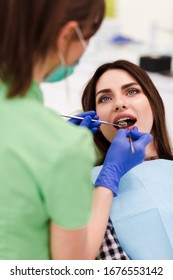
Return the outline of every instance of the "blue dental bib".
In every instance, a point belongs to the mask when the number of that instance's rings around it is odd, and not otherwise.
[[[147,260],[173,260],[173,161],[158,159],[160,160],[146,161],[132,169],[123,176],[120,182],[118,196],[113,199],[113,202],[110,215],[119,241],[124,251],[126,252],[130,259]],[[93,181],[94,183],[101,169],[101,166],[94,168],[92,173]]]

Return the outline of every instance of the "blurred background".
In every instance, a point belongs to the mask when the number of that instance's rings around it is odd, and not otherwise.
[[[121,59],[127,59],[139,65],[141,56],[159,57],[166,56],[171,57],[171,65],[169,70],[162,74],[155,71],[148,71],[148,73],[158,89],[165,105],[168,126],[172,142],[173,142],[173,77],[172,72],[173,64],[172,60],[173,54],[173,0],[106,0],[107,9],[104,21],[98,33],[91,39],[90,44],[72,75],[64,81],[52,84],[46,83],[41,84],[44,95],[44,102],[46,106],[51,108],[57,112],[67,114],[72,114],[81,109],[81,97],[83,88],[97,67],[106,62]]]

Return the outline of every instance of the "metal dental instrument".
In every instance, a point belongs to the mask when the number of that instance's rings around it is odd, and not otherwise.
[[[108,122],[104,121],[103,121],[92,119],[93,122],[100,122],[102,124],[110,125],[114,126],[118,128],[126,128],[122,126],[121,125]],[[67,115],[61,114],[62,117],[69,118],[77,119],[82,120],[84,119],[84,117],[69,115]],[[132,154],[133,153],[135,153],[135,152],[132,139],[131,137],[131,133],[129,136],[129,140]]]
[[[131,133],[129,136],[129,140],[131,149],[131,151],[134,155],[135,152],[132,139],[131,137]]]
[[[100,122],[101,124],[105,124],[114,126],[118,128],[123,128],[121,126],[117,124],[111,123],[104,121],[103,121],[92,119],[92,122]],[[69,118],[77,119],[82,120],[84,119],[84,117],[69,115],[67,115],[61,114],[62,117]]]

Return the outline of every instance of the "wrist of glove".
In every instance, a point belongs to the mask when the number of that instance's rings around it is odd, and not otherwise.
[[[113,192],[114,197],[117,196],[118,190],[119,182],[121,178],[120,173],[114,168],[109,166],[103,165],[103,166],[98,177],[97,178],[95,183],[95,187],[99,187],[100,186],[107,188]]]
[[[119,182],[122,176],[128,171],[135,166],[143,161],[145,157],[145,148],[148,143],[152,140],[152,136],[147,133],[140,133],[136,127],[131,130],[120,129],[111,144],[106,155],[104,163],[99,175],[95,183],[95,187],[102,186],[107,188],[111,190],[116,197],[118,190]],[[133,144],[135,152],[133,154],[130,147],[129,138],[129,134],[133,140]]]

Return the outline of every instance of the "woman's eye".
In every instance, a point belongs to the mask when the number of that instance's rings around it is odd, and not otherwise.
[[[128,89],[127,95],[134,95],[140,92],[139,91],[138,89],[130,89],[129,91]]]
[[[111,98],[107,96],[102,96],[104,97],[100,97],[98,101],[98,103],[103,103],[108,101],[112,99]]]

